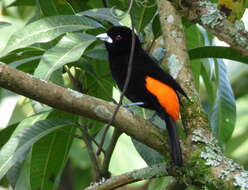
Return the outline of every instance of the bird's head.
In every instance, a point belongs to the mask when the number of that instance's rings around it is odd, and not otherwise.
[[[96,38],[105,42],[105,45],[109,53],[119,54],[123,54],[130,53],[132,41],[132,31],[130,28],[123,26],[113,26],[106,32],[108,33],[103,33],[96,36]],[[135,48],[140,47],[141,47],[141,45],[138,37],[135,33]]]

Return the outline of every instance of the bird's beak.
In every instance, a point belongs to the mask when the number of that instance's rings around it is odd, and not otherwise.
[[[96,38],[100,40],[104,41],[108,43],[113,43],[113,42],[112,38],[107,35],[107,33],[103,33],[96,36]]]

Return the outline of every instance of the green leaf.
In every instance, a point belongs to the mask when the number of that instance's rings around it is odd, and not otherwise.
[[[73,9],[70,5],[66,0],[37,0],[39,1],[39,5],[41,9],[44,16],[52,16],[62,14],[73,14],[75,13]]]
[[[114,83],[111,76],[109,68],[109,65],[104,61],[95,60],[91,59],[93,60],[87,61],[87,60],[81,63],[80,64],[81,69],[82,67],[83,73],[82,72],[81,75],[84,86],[85,89],[89,89],[87,94],[106,100],[111,100]]]
[[[107,21],[113,24],[114,25],[120,25],[119,21],[123,18],[121,17],[117,17],[124,14],[124,12],[120,10],[116,9],[106,8],[99,8],[97,9],[92,9],[78,13],[77,14],[77,15],[82,16],[88,16],[94,18],[98,20],[105,21]],[[115,16],[116,15],[118,16]]]
[[[155,39],[159,37],[162,33],[161,31],[161,27],[159,18],[159,14],[157,14],[153,20],[152,24],[152,28],[153,34]]]
[[[8,140],[11,136],[13,132],[17,126],[19,124],[15,124],[11,125],[6,128],[0,130],[0,150],[2,147]]]
[[[65,33],[74,31],[92,29],[92,28],[103,27],[99,23],[91,19],[84,17],[77,16],[71,15],[65,15],[61,16],[54,16],[45,18],[32,23],[25,26],[22,30],[17,32],[13,35],[12,35],[2,53],[1,52],[1,56],[3,56],[16,49],[23,48],[35,43],[41,43],[48,42]]]
[[[31,151],[30,151],[25,160],[22,164],[20,171],[20,172],[17,182],[15,186],[15,190],[31,190],[30,177],[30,173],[31,157],[32,159],[31,155]]]
[[[16,50],[5,56],[0,58],[0,61],[5,62],[3,63],[9,64],[23,59],[30,58],[34,56],[39,56],[43,54],[44,53],[43,49],[40,49],[32,47],[30,48],[25,48]],[[18,67],[20,65],[18,64],[14,67]],[[14,63],[13,67],[15,65]]]
[[[43,53],[44,53],[43,49],[33,48],[25,48],[16,50],[12,52],[6,56],[0,58],[0,62],[1,61],[7,64],[8,64],[12,67],[16,68],[21,71],[29,73],[33,73],[38,64],[40,59],[41,59]]]
[[[245,56],[244,56],[239,52],[229,47],[215,46],[206,46],[204,47],[200,47],[192,49],[189,50],[189,53],[190,59],[209,58],[221,58],[228,59],[245,63],[248,63],[248,58]]]
[[[215,94],[213,85],[212,81],[213,82],[208,74],[208,72],[207,72],[205,67],[203,65],[201,68],[201,74],[203,81],[204,82],[207,93],[207,94],[209,101],[211,107],[213,107],[215,99]]]
[[[27,63],[37,60],[39,60],[43,57],[40,55],[38,56],[34,56],[27,58],[26,58],[12,62],[10,65],[12,67],[18,68],[19,67],[26,63]]]
[[[3,177],[13,165],[17,162],[19,162],[24,159],[24,157],[29,148],[40,139],[50,133],[56,130],[57,129],[70,125],[72,125],[72,122],[69,122],[65,120],[59,119],[49,119],[45,120],[39,121],[32,125],[28,127],[23,127],[15,132],[9,140],[3,147],[0,152],[0,179],[4,178]]]
[[[48,116],[49,112],[43,112],[43,113],[32,116],[25,119],[21,122],[20,122],[16,128],[12,133],[11,138],[7,139],[9,140],[14,136],[20,131],[28,127],[38,121],[41,120],[45,119]],[[26,156],[26,152],[24,152],[22,157],[23,159],[20,159],[16,162],[13,165],[8,171],[7,176],[8,180],[13,187],[15,186],[19,177],[20,171],[22,166],[22,162],[24,158]],[[11,146],[6,145],[7,143],[3,146],[5,147],[7,146],[6,150],[10,152],[10,153],[14,151],[15,147],[12,149],[11,150]]]
[[[211,126],[213,135],[219,140],[222,145],[227,142],[230,138],[234,129],[235,125],[236,115],[236,107],[235,100],[231,86],[227,74],[226,67],[223,61],[222,60],[218,60],[218,85],[216,97],[214,105],[214,107],[211,114],[210,121]]]
[[[173,177],[168,176],[170,177],[166,177],[151,179],[149,184],[148,186],[148,190],[163,190],[168,188],[166,188],[167,186],[170,182],[172,178]]]
[[[132,138],[132,141],[135,147],[139,154],[147,164],[147,165],[151,166],[152,165],[160,163],[164,161],[164,157],[159,153],[151,148],[144,144],[139,142]]]
[[[165,157],[153,149],[142,143],[132,138],[132,142],[135,148],[144,161],[150,166],[156,164],[160,163],[165,161]],[[138,115],[146,119],[151,119],[149,118],[153,117],[153,121],[152,121],[154,124],[162,129],[165,129],[165,122],[157,116],[155,116],[154,118],[154,113],[155,112],[150,110],[142,108],[138,106],[134,106],[132,109],[133,112]],[[125,100],[123,102],[126,104],[131,102],[127,99],[123,99]]]
[[[156,2],[155,0],[150,0],[152,1],[134,1],[133,8],[132,6],[131,13],[132,13],[134,18],[133,19],[135,27],[136,28],[138,33],[142,31],[152,19],[157,11]]]
[[[55,4],[54,0],[37,0],[37,1],[39,4],[44,16],[51,16],[58,15],[59,13]]]
[[[76,129],[74,126],[70,125],[58,129],[46,136],[40,140],[33,146],[32,151],[32,157],[30,173],[32,178],[31,183],[32,189],[39,189],[50,190],[57,189],[60,182],[60,178],[68,158],[68,154],[70,149],[73,138],[73,134],[75,133]],[[60,111],[54,111],[49,115],[48,119],[57,118],[61,118],[71,120],[78,117],[72,114],[67,113]]]
[[[185,28],[184,28],[186,36],[187,49],[195,48],[196,47],[203,46],[204,44],[204,40],[202,35],[197,26],[193,24],[187,22],[189,21],[184,21],[184,24]],[[194,60],[190,62],[192,64],[190,64],[192,71],[195,83],[196,88],[199,90],[200,80],[200,73],[202,65],[202,60]]]
[[[60,68],[64,65],[78,60],[82,55],[87,47],[95,40],[95,37],[91,35],[78,33],[69,33],[61,39],[61,41],[54,47],[46,51],[43,56],[39,64],[39,65],[35,71],[34,75],[45,80],[49,80],[50,77],[52,73],[56,70]]]
[[[55,0],[56,5],[58,10],[60,14],[74,14],[76,13],[73,8],[67,0]]]
[[[10,4],[9,7],[14,6],[34,6],[35,5],[35,1],[37,0],[16,0]]]
[[[225,153],[226,156],[231,158],[243,165],[246,166],[248,162],[247,152],[248,152],[248,125],[247,114],[248,116],[248,109],[247,105],[248,99],[248,95],[246,94],[236,100],[237,108],[237,120],[235,129],[232,135],[232,137],[228,142],[226,146]],[[244,78],[240,78],[241,80]]]
[[[195,83],[196,88],[199,92],[200,80],[199,81],[200,77],[199,79],[200,76],[202,64],[202,61],[200,60],[191,60],[190,63],[191,68]]]
[[[108,56],[105,48],[96,48],[92,49],[88,50],[90,51],[86,51],[84,55],[94,59],[102,60],[107,61]]]
[[[0,129],[1,129],[5,128],[8,124],[11,118],[13,112],[16,106],[17,102],[20,97],[20,95],[18,95],[10,91],[6,90],[2,88],[0,88],[0,115],[5,117],[1,117],[0,122]]]

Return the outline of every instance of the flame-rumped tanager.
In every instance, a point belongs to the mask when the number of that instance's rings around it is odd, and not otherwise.
[[[171,155],[173,162],[177,165],[182,165],[182,157],[179,139],[176,130],[175,121],[179,120],[180,112],[180,101],[178,93],[179,93],[187,97],[186,93],[171,75],[164,71],[154,59],[150,57],[148,53],[143,49],[140,41],[137,35],[135,33],[135,42],[131,74],[129,83],[125,92],[124,95],[133,102],[142,102],[142,107],[155,110],[159,117],[165,121],[168,132]],[[104,42],[107,50],[111,73],[119,88],[123,90],[126,79],[132,41],[132,30],[127,27],[121,26],[113,26],[105,33],[97,35],[96,37]]]

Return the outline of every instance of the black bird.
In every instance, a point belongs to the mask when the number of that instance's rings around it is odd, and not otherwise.
[[[169,142],[171,149],[172,160],[177,165],[182,165],[182,157],[179,139],[176,133],[175,125],[175,121],[179,119],[180,111],[180,100],[178,94],[178,92],[187,97],[186,93],[184,91],[171,75],[165,72],[149,55],[142,47],[138,37],[135,33],[135,38],[134,55],[132,65],[132,70],[129,83],[124,95],[133,102],[142,102],[142,107],[154,110],[165,122],[169,137]],[[114,79],[117,83],[118,87],[123,90],[124,85],[126,78],[130,54],[131,52],[132,30],[127,27],[121,26],[112,26],[107,32],[96,36],[99,39],[105,42],[105,45],[108,52],[108,57],[111,71]]]

